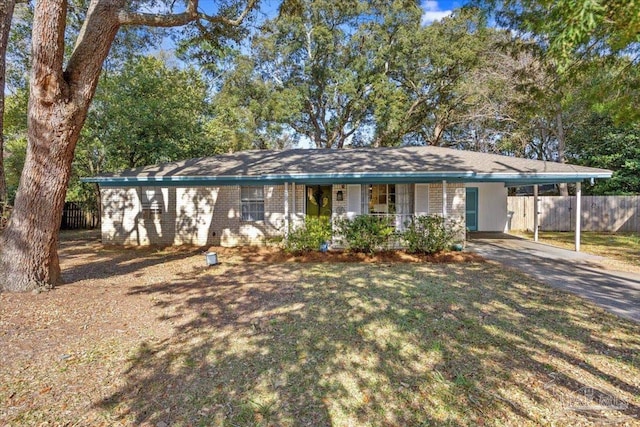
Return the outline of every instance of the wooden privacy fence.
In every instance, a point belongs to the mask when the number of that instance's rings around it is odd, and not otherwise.
[[[625,232],[640,232],[640,196],[583,196],[581,204],[582,217],[581,230],[586,231]],[[575,231],[575,216],[576,196],[540,196],[539,201],[539,218],[540,230],[549,231]],[[533,230],[534,224],[534,196],[509,196],[507,204],[510,230]]]
[[[94,229],[100,225],[100,217],[97,210],[84,207],[80,204],[73,202],[65,202],[61,225],[61,229]]]

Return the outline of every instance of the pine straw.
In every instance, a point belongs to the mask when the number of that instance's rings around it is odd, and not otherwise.
[[[274,247],[262,247],[252,246],[237,248],[231,248],[215,246],[209,248],[208,252],[215,252],[224,257],[231,257],[247,262],[256,262],[277,263],[288,262],[311,263],[455,263],[484,262],[483,258],[477,254],[468,252],[459,252],[447,251],[434,254],[411,254],[401,250],[377,252],[372,254],[366,253],[357,253],[340,250],[332,250],[324,253],[317,251],[302,253],[289,253]]]
[[[132,250],[105,248],[94,240],[74,239],[63,244],[61,259],[67,284],[40,295],[0,294],[0,425],[209,426],[288,425],[338,426],[471,425],[640,425],[640,325],[620,319],[576,297],[539,284],[523,276],[488,263],[377,262],[373,263],[266,262],[253,251],[219,249],[220,266],[206,267],[202,249]]]

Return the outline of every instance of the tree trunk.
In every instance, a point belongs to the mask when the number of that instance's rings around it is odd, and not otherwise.
[[[0,3],[0,216],[2,215],[7,199],[7,192],[6,179],[4,165],[4,126],[5,90],[6,68],[6,54],[12,18],[15,5],[15,0],[5,0]]]
[[[32,37],[32,60],[28,120],[28,141],[27,154],[11,218],[7,228],[0,237],[0,290],[25,291],[52,287],[61,281],[57,250],[58,235],[75,147],[97,85],[102,66],[120,25],[145,25],[166,27],[183,25],[201,17],[231,26],[239,25],[255,5],[255,0],[249,0],[246,7],[234,21],[222,16],[210,17],[198,12],[198,0],[188,0],[186,12],[163,15],[152,13],[139,13],[126,11],[126,0],[91,0],[86,16],[67,66],[63,69],[65,47],[64,40],[67,6],[67,0],[37,0],[35,9]]]
[[[11,218],[7,228],[0,237],[0,289],[12,291],[25,291],[50,288],[62,282],[57,250],[58,236],[75,147],[100,75],[101,67],[119,26],[116,11],[111,7],[100,7],[100,1],[93,1],[67,69],[63,73],[64,35],[67,3],[63,0],[42,0],[37,3],[33,29],[32,65],[28,114],[28,141],[27,154]]]
[[[28,142],[29,147],[9,226],[1,237],[2,256],[0,260],[0,268],[4,273],[2,278],[4,290],[24,291],[42,288],[49,288],[62,282],[57,253],[58,235],[67,188],[70,176],[73,153],[84,118],[78,111],[71,111],[55,103],[47,105],[32,99],[30,104]]]

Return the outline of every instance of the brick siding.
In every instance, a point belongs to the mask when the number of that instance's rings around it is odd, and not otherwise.
[[[240,186],[200,187],[147,187],[105,188],[101,189],[102,211],[102,239],[104,244],[131,245],[194,245],[198,246],[213,245],[231,246],[264,244],[271,238],[283,236],[285,232],[284,200],[284,185],[264,186],[264,221],[242,221],[241,213]],[[296,227],[303,223],[306,203],[305,185],[300,184],[294,185],[288,185],[289,200],[290,227]],[[462,183],[447,183],[447,214],[450,219],[459,219],[464,222],[465,210],[465,189]],[[347,185],[337,184],[333,186],[332,196],[333,219],[344,216],[347,209]],[[442,183],[436,183],[429,186],[429,213],[442,214]],[[338,191],[343,191],[343,201],[338,200]],[[156,211],[151,212],[147,209],[151,202]]]

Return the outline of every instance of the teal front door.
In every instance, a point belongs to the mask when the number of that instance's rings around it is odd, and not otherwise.
[[[466,228],[470,231],[478,231],[478,187],[466,187]]]

